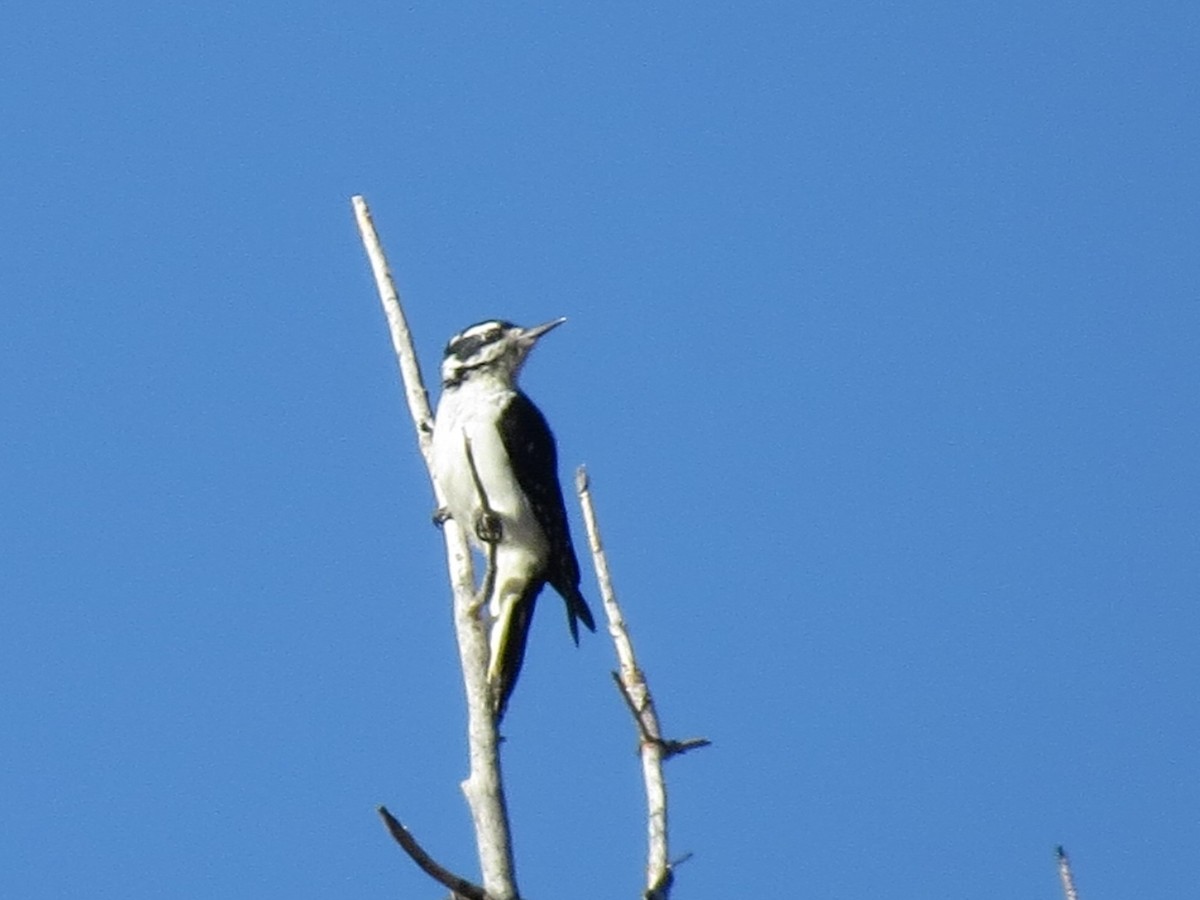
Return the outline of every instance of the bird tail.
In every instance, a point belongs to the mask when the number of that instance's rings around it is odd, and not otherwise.
[[[578,647],[579,641],[579,631],[578,624],[581,620],[589,631],[595,632],[595,623],[592,612],[577,586],[571,586],[565,590],[556,585],[556,589],[563,596],[566,606],[569,628],[574,642]]]
[[[522,595],[501,602],[499,612],[492,624],[489,636],[489,664],[487,677],[492,690],[495,720],[498,724],[503,716],[515,686],[524,658],[528,636],[541,584],[533,582]]]
[[[487,677],[492,690],[496,723],[501,721],[514,688],[523,663],[530,628],[538,596],[544,584],[536,580],[530,583],[521,595],[502,599],[491,625],[489,636],[489,664]],[[555,584],[566,603],[570,631],[574,642],[578,645],[580,620],[591,631],[596,631],[592,612],[576,585],[564,590]]]

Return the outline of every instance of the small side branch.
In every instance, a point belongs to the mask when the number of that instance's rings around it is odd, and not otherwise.
[[[1078,900],[1078,894],[1075,887],[1069,859],[1062,845],[1055,847],[1059,874],[1066,900]]]
[[[451,518],[443,523],[449,577],[454,597],[454,621],[467,700],[470,773],[462,785],[473,819],[484,888],[493,900],[512,900],[518,896],[509,825],[499,759],[499,744],[486,677],[488,643],[485,629],[479,617],[472,561],[464,529],[473,523],[457,523]],[[432,443],[433,419],[410,332],[383,249],[364,197],[354,196],[351,201],[360,233],[373,271],[405,389],[405,395],[439,510],[447,505],[433,475]]]
[[[665,739],[654,735],[649,730],[646,719],[646,708],[639,709],[619,672],[613,671],[611,675],[638,727],[642,743],[651,742],[656,743],[662,747],[664,761],[676,755],[682,755],[690,751],[711,745],[711,741],[704,738],[693,738],[682,740]]]
[[[612,674],[637,725],[640,737],[640,751],[648,808],[648,851],[645,900],[668,900],[674,878],[673,865],[668,858],[666,787],[662,764],[666,758],[709,744],[707,740],[699,738],[686,741],[671,741],[663,739],[655,706],[643,673],[637,664],[632,643],[616,598],[592,502],[588,477],[584,466],[576,472],[576,488],[583,512],[590,548],[608,622],[620,666],[620,671]]]
[[[384,806],[379,806],[378,812],[392,836],[422,871],[449,889],[456,900],[491,900],[483,888],[456,875],[437,863],[420,845],[412,835]]]
[[[470,439],[464,434],[464,449],[466,459],[473,483],[480,500],[480,522],[475,525],[477,533],[486,548],[486,563],[484,577],[476,593],[475,606],[477,610],[487,603],[495,585],[497,545],[501,537],[501,526],[499,517],[492,508],[477,467]]]

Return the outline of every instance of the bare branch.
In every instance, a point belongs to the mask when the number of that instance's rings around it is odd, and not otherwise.
[[[470,439],[464,434],[464,447],[466,459],[472,480],[480,499],[481,517],[486,523],[486,529],[477,528],[486,548],[486,558],[485,574],[476,593],[475,606],[477,610],[487,603],[495,584],[497,544],[500,538],[500,520],[492,507],[478,471]]]
[[[385,315],[387,319],[412,419],[416,428],[419,447],[432,474],[431,446],[432,442],[433,418],[407,320],[368,207],[363,196],[353,196],[352,203],[361,237],[370,262]]]
[[[593,561],[620,667],[614,678],[637,725],[640,737],[640,753],[648,805],[648,848],[646,900],[668,900],[674,876],[668,859],[666,786],[661,762],[668,757],[709,743],[703,739],[676,742],[664,740],[651,694],[643,674],[638,666],[622,613],[617,602],[591,498],[588,476],[583,466],[576,473],[576,488],[583,512]]]
[[[484,889],[454,874],[437,863],[420,845],[412,835],[384,806],[379,806],[378,811],[392,836],[416,864],[420,868],[431,877],[449,889],[456,900],[490,900]]]
[[[1060,878],[1064,892],[1065,900],[1078,900],[1078,894],[1074,884],[1073,876],[1069,859],[1062,845],[1056,846],[1056,854]]]
[[[681,740],[668,740],[664,742],[665,756],[668,759],[674,756],[682,755],[692,750],[710,746],[712,742],[708,739],[704,738],[692,738]]]
[[[488,645],[486,631],[479,617],[472,561],[464,529],[472,525],[449,519],[443,525],[448,570],[454,597],[454,618],[467,701],[470,774],[461,786],[471,808],[485,890],[493,900],[515,900],[517,893],[509,827],[498,752],[498,738],[486,680]],[[363,243],[372,266],[383,309],[387,319],[419,445],[428,470],[439,510],[445,507],[445,500],[433,476],[432,453],[433,419],[408,325],[380,242],[364,197],[354,196],[352,203]]]
[[[654,742],[658,740],[647,729],[643,716],[643,710],[639,709],[637,705],[626,686],[619,672],[614,671],[610,673],[636,724],[640,733],[641,742]]]
[[[614,671],[611,675],[626,704],[634,718],[639,730],[642,742],[653,742],[659,744],[664,750],[664,760],[677,755],[682,755],[690,751],[711,745],[711,741],[704,738],[693,738],[682,740],[664,739],[650,734],[643,718],[643,713],[637,706],[619,673]]]

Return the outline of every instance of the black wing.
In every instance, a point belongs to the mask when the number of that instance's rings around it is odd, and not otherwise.
[[[545,578],[563,598],[566,603],[569,625],[573,639],[578,643],[578,621],[582,621],[589,630],[596,630],[592,614],[579,589],[580,571],[573,547],[562,493],[558,478],[556,442],[541,411],[523,393],[517,392],[500,419],[501,437],[518,483],[526,497],[549,543],[549,558]]]

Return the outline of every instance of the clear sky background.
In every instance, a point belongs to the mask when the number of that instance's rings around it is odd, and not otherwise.
[[[0,896],[8,898],[417,898],[443,895],[389,840],[373,810],[385,802],[445,864],[476,877],[468,814],[457,785],[466,772],[463,712],[441,545],[383,319],[348,201],[359,192],[372,204],[430,376],[448,335],[482,318],[569,319],[531,358],[523,383],[557,428],[564,476],[586,461],[626,613],[670,735],[711,737],[714,747],[670,764],[673,853],[695,855],[679,872],[678,900],[750,897],[1059,898],[1052,848],[1067,845],[1085,899],[1195,896],[1200,858],[1200,489],[1200,102],[1200,5],[1002,2],[744,4],[14,3],[0,12]],[[609,680],[613,647],[602,633],[572,648],[558,598],[546,596],[507,722],[505,753],[522,891],[530,898],[637,897],[644,857],[644,803],[632,724]]]

